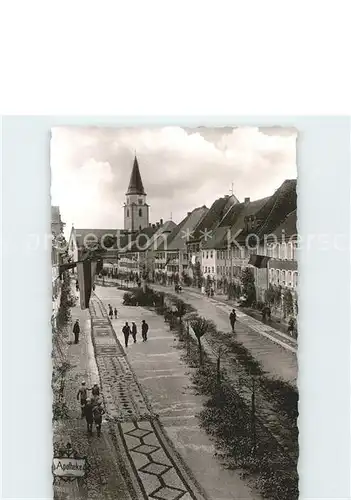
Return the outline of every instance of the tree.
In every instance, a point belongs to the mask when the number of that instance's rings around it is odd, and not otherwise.
[[[243,292],[246,297],[246,301],[248,306],[251,306],[256,300],[256,292],[254,275],[251,269],[247,267],[242,270],[241,277],[241,281],[243,288]]]
[[[289,288],[284,290],[283,299],[283,303],[284,317],[290,316],[293,315],[294,311],[294,303],[292,294]]]
[[[210,288],[212,284],[212,279],[210,275],[207,275],[206,282],[207,287]]]
[[[270,305],[273,305],[275,300],[276,295],[275,292],[274,288],[272,284],[269,284],[269,286],[267,290],[265,292],[265,302]]]
[[[198,341],[199,353],[199,358],[200,366],[204,365],[203,364],[203,357],[201,339],[207,332],[211,330],[214,326],[213,322],[203,317],[198,317],[194,319],[193,319],[190,324]]]
[[[176,313],[179,318],[181,324],[183,316],[186,314],[187,310],[186,304],[181,300],[179,298],[176,303]]]

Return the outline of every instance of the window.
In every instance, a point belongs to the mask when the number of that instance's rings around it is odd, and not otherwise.
[[[204,271],[206,274],[207,272],[207,266],[205,266]]]
[[[293,242],[292,243],[292,260],[297,260],[297,242],[295,241]]]
[[[280,274],[279,270],[276,270],[276,283],[279,284],[280,280]]]
[[[199,252],[199,244],[197,244],[196,247],[196,252]]]
[[[217,274],[219,274],[219,266],[217,266]]]
[[[290,271],[288,271],[287,281],[287,285],[290,286],[292,285],[292,272]]]
[[[277,242],[275,245],[274,243],[273,252],[273,257],[275,258],[279,258],[279,245]]]
[[[219,253],[218,249],[216,253],[217,259],[219,259]]]
[[[139,226],[139,230],[143,229],[142,228],[140,224]]]
[[[270,283],[274,283],[274,269],[270,269],[269,272],[269,281]]]
[[[283,270],[281,273],[282,285],[285,285],[286,283],[286,271]]]
[[[286,243],[282,243],[281,246],[281,253],[280,258],[283,259],[287,259],[287,247]]]
[[[213,251],[211,251],[210,254],[211,260],[213,257]]]
[[[295,272],[293,274],[293,287],[297,287],[297,284],[298,274],[299,273]]]
[[[129,209],[127,209],[127,217],[129,217]]]
[[[139,205],[141,205],[143,202],[143,200],[141,199],[138,200]]]
[[[142,210],[140,207],[139,212],[139,217],[142,217]]]
[[[205,252],[203,252],[202,255],[203,259],[205,256]]]
[[[206,255],[206,259],[210,258],[209,257],[209,253],[207,250]]]
[[[212,273],[214,273],[214,267],[212,265]]]

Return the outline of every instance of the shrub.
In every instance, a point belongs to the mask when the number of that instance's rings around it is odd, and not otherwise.
[[[132,292],[126,292],[123,296],[123,304],[127,306],[136,306],[137,304],[135,296]]]

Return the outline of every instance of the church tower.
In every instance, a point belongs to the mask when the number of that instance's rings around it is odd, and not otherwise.
[[[131,175],[128,189],[126,195],[126,201],[124,207],[124,229],[129,232],[138,231],[149,226],[149,207],[146,201],[146,196],[141,177],[137,158],[135,156]]]

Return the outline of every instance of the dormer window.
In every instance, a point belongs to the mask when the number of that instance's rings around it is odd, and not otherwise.
[[[138,200],[139,205],[141,205],[143,202],[143,200],[141,199]]]

